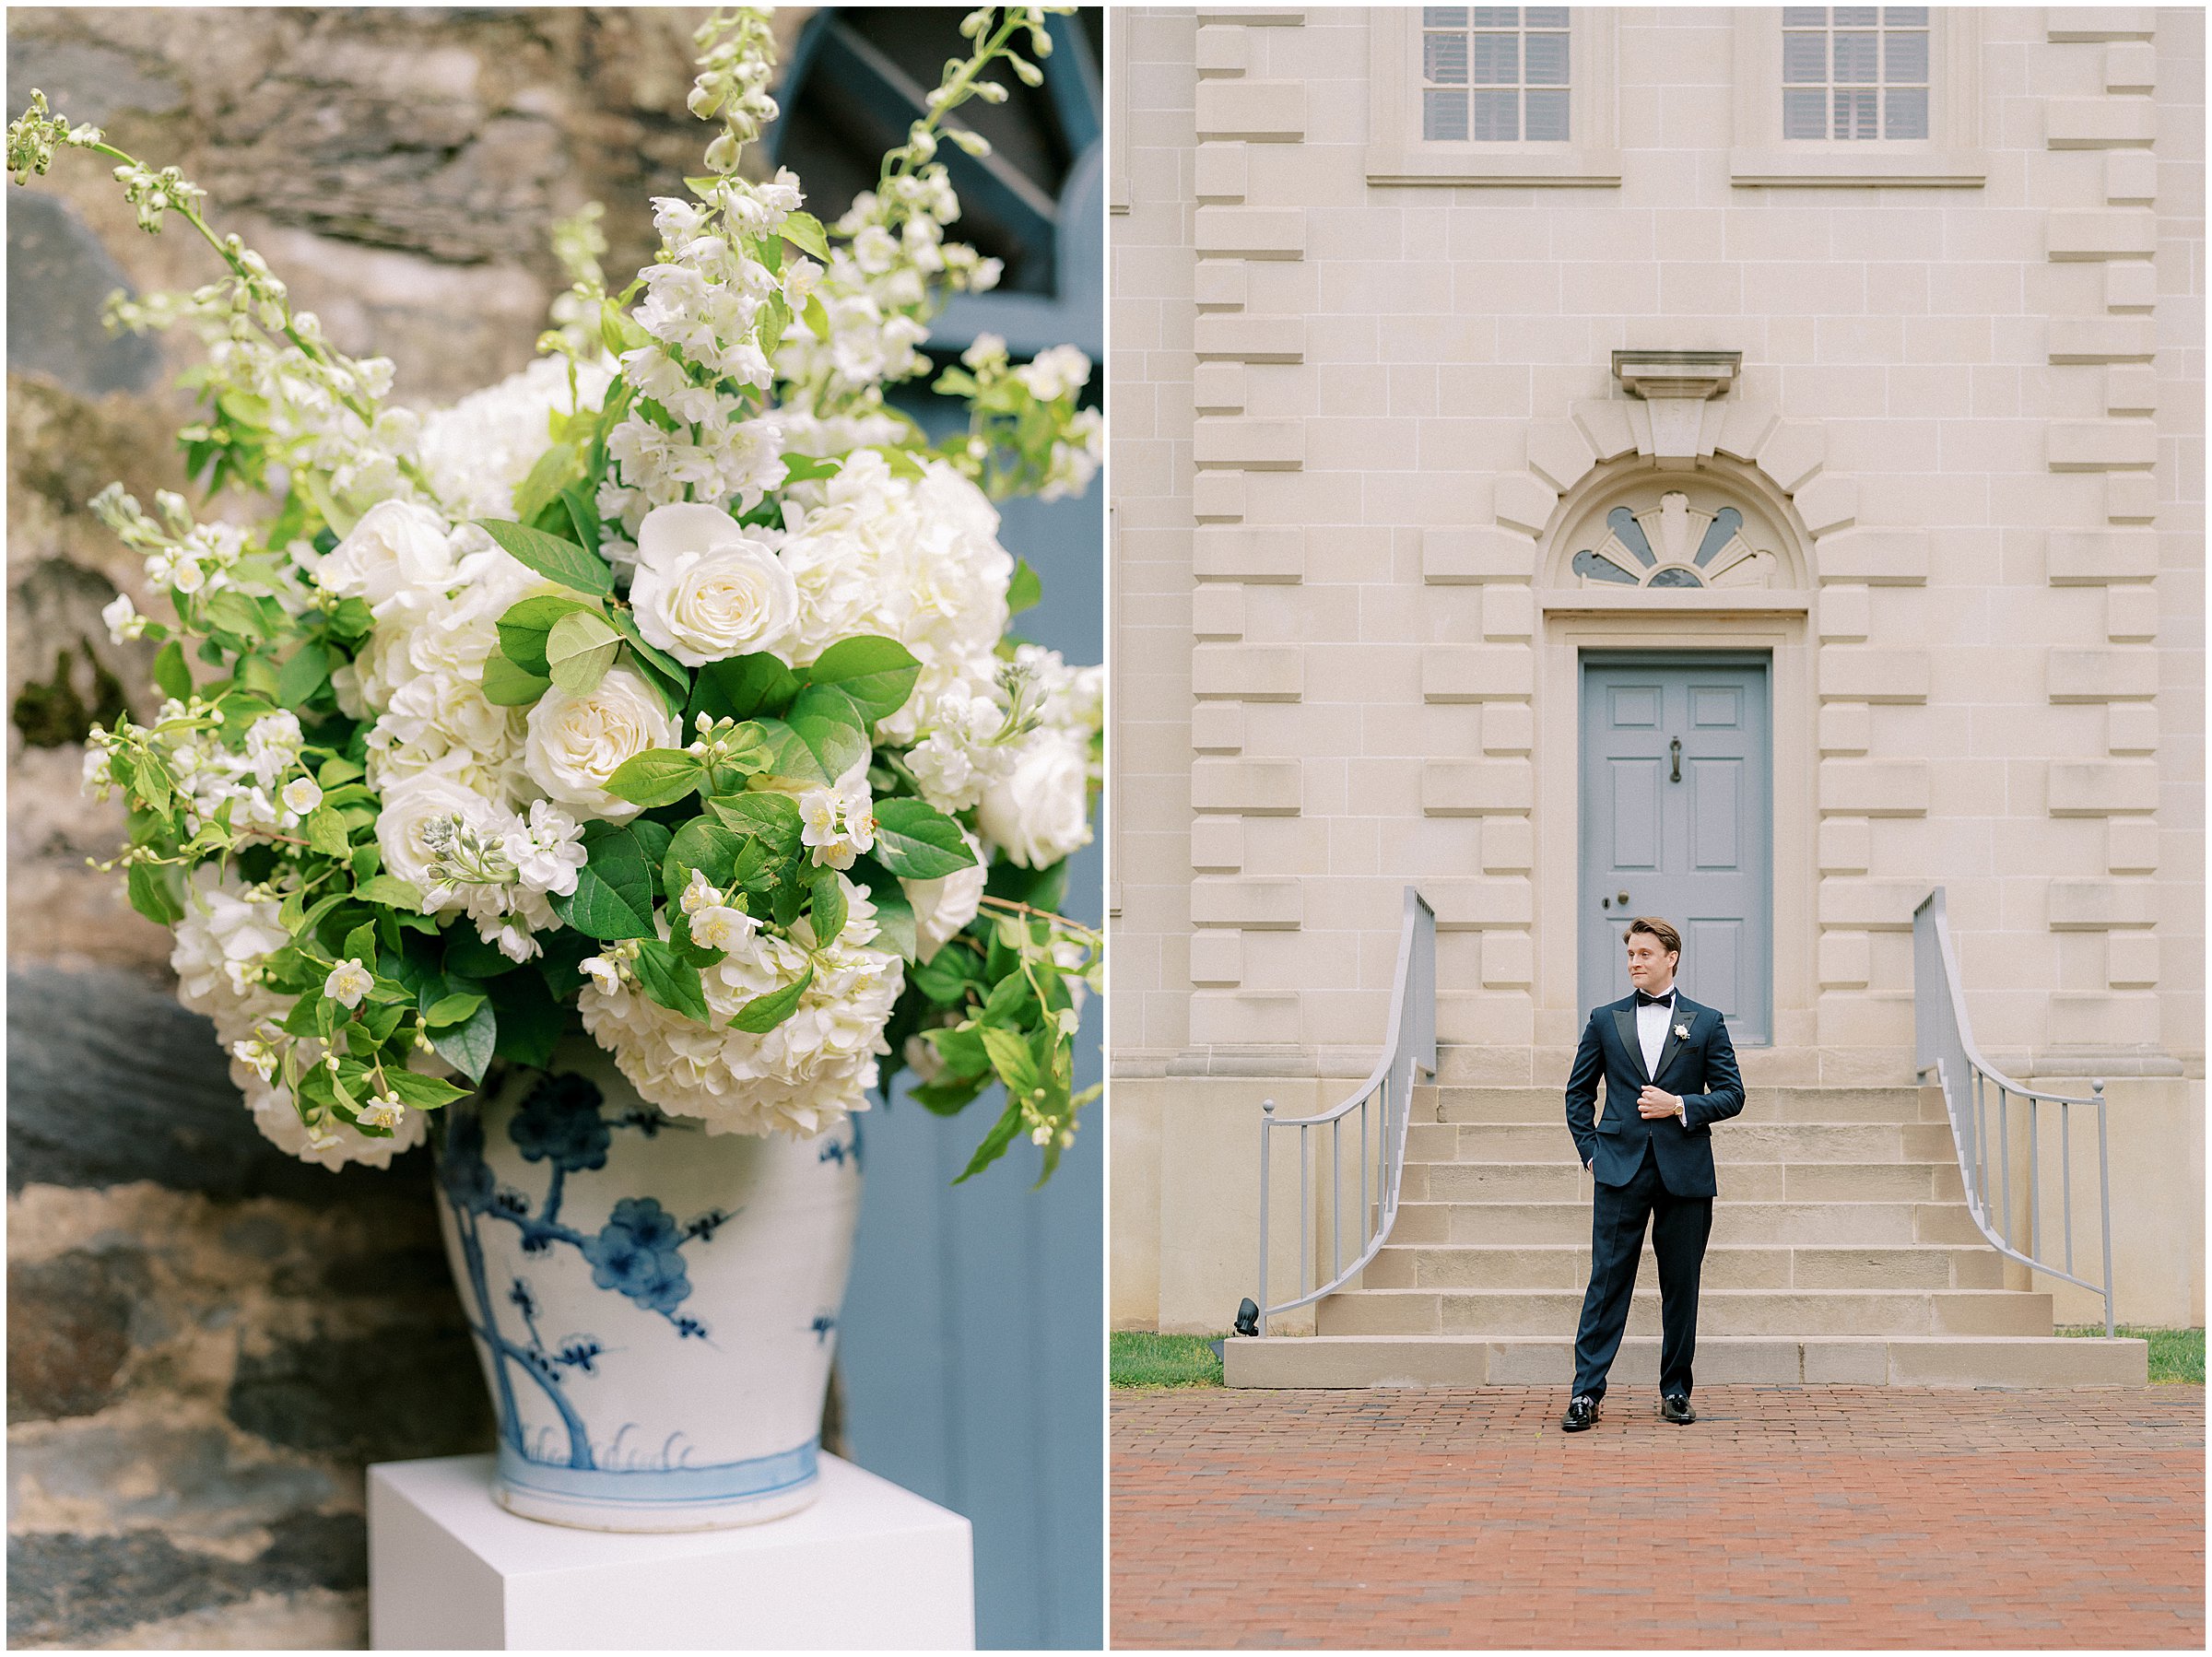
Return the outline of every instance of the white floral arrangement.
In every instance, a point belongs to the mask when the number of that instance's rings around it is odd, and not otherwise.
[[[105,614],[115,638],[158,640],[159,714],[91,733],[86,786],[126,799],[129,901],[174,933],[181,1000],[211,1018],[262,1132],[308,1161],[386,1165],[496,1061],[546,1066],[564,1034],[586,1031],[649,1103],[714,1132],[816,1135],[865,1107],[887,1056],[921,1073],[916,1098],[948,1115],[1001,1082],[1008,1100],[967,1173],[1024,1134],[1042,1147],[1048,1177],[1093,1090],[1071,1087],[1079,1002],[1100,971],[1099,934],[1056,914],[1066,857],[1088,842],[1101,749],[1101,676],[1007,632],[1039,587],[999,541],[994,495],[1078,493],[1096,472],[1102,441],[1083,353],[1062,347],[1018,366],[987,335],[934,383],[971,406],[969,429],[934,448],[884,394],[932,369],[921,349],[947,295],[991,287],[998,266],[944,233],[959,210],[937,147],[987,147],[947,115],[969,99],[1004,100],[995,67],[1037,85],[1051,7],[979,9],[925,115],[834,227],[807,215],[795,176],[747,177],[744,151],[775,113],[768,14],[720,11],[701,28],[691,112],[720,125],[687,197],[654,200],[660,253],[619,295],[606,289],[595,207],[555,229],[571,278],[530,369],[428,416],[391,402],[392,363],[339,353],[254,252],[210,229],[175,168],[157,171],[50,111],[41,92],[9,129],[8,167],[21,184],[68,147],[109,157],[145,230],[180,215],[220,254],[225,274],[194,293],[109,301],[112,326],[196,330],[203,417],[179,433],[191,474],[222,517],[163,490],[149,513],[114,484],[92,503],[167,594],[173,620],[140,616],[126,594]]]

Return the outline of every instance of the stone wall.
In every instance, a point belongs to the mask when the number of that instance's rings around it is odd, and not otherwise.
[[[437,1242],[426,1158],[334,1176],[282,1157],[253,1132],[207,1027],[169,998],[168,935],[127,910],[116,881],[83,866],[119,843],[120,812],[77,796],[84,730],[125,701],[147,711],[149,649],[111,645],[97,613],[119,590],[153,607],[135,564],[83,508],[112,478],[141,497],[182,482],[171,440],[190,404],[166,383],[194,349],[186,340],[111,340],[98,322],[105,294],[194,286],[214,275],[213,254],[175,219],[159,239],[139,233],[103,163],[76,153],[10,197],[7,559],[9,730],[8,1268],[9,1637],[16,1646],[346,1647],[366,1641],[362,1467],[371,1461],[489,1448],[490,1419]],[[678,192],[708,130],[683,110],[699,10],[14,10],[8,18],[9,112],[37,86],[68,117],[103,123],[113,144],[205,186],[210,220],[259,248],[345,350],[393,357],[401,400],[432,406],[524,367],[560,276],[545,243],[546,221],[593,198],[606,203],[611,273],[651,256],[650,194]]]

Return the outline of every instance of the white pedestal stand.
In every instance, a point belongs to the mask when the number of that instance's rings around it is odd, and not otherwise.
[[[973,1650],[972,1541],[969,1521],[834,1456],[822,1454],[820,1496],[802,1513],[758,1525],[724,1531],[646,1534],[594,1533],[522,1519],[499,1506],[491,1493],[492,1456],[473,1455],[379,1464],[369,1469],[371,1644],[376,1650]]]

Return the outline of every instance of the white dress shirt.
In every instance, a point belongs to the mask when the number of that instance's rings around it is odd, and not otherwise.
[[[1669,1027],[1676,1017],[1675,1008],[1671,999],[1668,1005],[1639,1004],[1636,1008],[1637,1031],[1648,1075],[1655,1076],[1659,1058]]]

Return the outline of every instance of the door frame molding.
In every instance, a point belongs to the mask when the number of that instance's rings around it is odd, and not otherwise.
[[[1775,806],[1773,716],[1775,670],[1770,652],[1738,646],[1706,650],[1655,647],[1652,649],[1587,646],[1576,650],[1577,730],[1583,730],[1582,705],[1589,667],[1757,667],[1764,672],[1769,773],[1767,794],[1770,847],[1772,841]],[[1582,884],[1588,874],[1580,858],[1585,801],[1581,790],[1583,762],[1586,758],[1578,746],[1576,812],[1576,957],[1571,964],[1577,982],[1576,1001],[1581,1003],[1579,946],[1581,922],[1587,918]],[[1774,926],[1773,858],[1770,852],[1763,873],[1767,883],[1767,913],[1769,918],[1770,1006],[1766,1015],[1771,1044],[1775,1029],[1778,997],[1772,981],[1775,949]]]
[[[1534,816],[1536,1033],[1539,1045],[1572,1048],[1588,1009],[1579,1006],[1581,712],[1584,651],[1691,659],[1764,654],[1768,660],[1771,788],[1772,1044],[1806,1048],[1817,1040],[1817,866],[1815,652],[1803,612],[1723,615],[1672,611],[1597,615],[1547,612],[1544,616],[1535,693],[1536,752],[1571,759],[1538,767]]]

